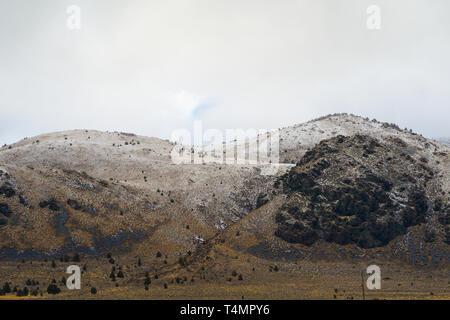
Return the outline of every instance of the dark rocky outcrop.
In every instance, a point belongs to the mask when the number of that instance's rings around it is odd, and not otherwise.
[[[266,193],[262,193],[260,194],[259,194],[257,199],[256,202],[256,208],[259,208],[269,202],[269,200]]]
[[[0,187],[0,195],[2,195],[8,198],[14,197],[16,193],[14,189],[11,187],[7,185],[4,185]]]
[[[0,203],[0,214],[1,214],[6,217],[10,217],[12,213],[12,212],[9,207],[8,204],[4,203]]]
[[[59,211],[61,208],[56,199],[52,198],[48,200],[44,200],[39,203],[39,206],[42,208],[48,208],[53,211]]]
[[[401,141],[393,141],[389,144],[381,143],[375,139],[364,135],[356,135],[349,137],[339,136],[322,142],[306,153],[297,165],[282,179],[284,192],[288,194],[288,199],[276,217],[277,228],[275,235],[289,242],[311,245],[320,239],[342,245],[355,244],[363,248],[370,248],[384,246],[397,236],[406,233],[408,228],[424,222],[426,214],[429,209],[428,200],[425,190],[426,185],[434,173],[425,165],[404,152]]]
[[[23,196],[24,195],[19,195],[19,203],[23,205],[24,206],[28,206],[28,202],[26,200]]]
[[[82,210],[83,206],[79,204],[80,203],[76,200],[70,199],[68,199],[67,202],[68,205],[75,210],[79,211]]]

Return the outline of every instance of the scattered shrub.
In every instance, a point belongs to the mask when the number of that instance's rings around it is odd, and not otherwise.
[[[47,289],[47,293],[50,294],[51,294],[55,295],[60,293],[61,291],[61,289],[55,284],[53,283],[49,285]]]

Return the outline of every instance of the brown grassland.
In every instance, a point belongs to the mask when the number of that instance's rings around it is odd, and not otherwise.
[[[114,265],[107,256],[96,258],[81,256],[81,262],[62,262],[57,259],[52,267],[52,261],[3,261],[0,268],[0,277],[1,285],[8,281],[12,288],[35,290],[36,296],[17,297],[15,291],[0,297],[0,299],[239,299],[328,299],[333,300],[362,299],[362,282],[361,273],[369,264],[376,263],[381,267],[382,286],[380,290],[365,290],[365,299],[450,299],[450,285],[448,269],[431,269],[425,266],[406,266],[402,264],[362,261],[355,263],[335,263],[316,261],[273,262],[231,250],[219,244],[201,261],[188,260],[187,265],[181,265],[176,256],[149,257],[113,256]],[[65,272],[67,267],[73,263],[82,267],[81,290],[69,290],[61,281],[63,277],[67,279],[70,275]],[[47,294],[47,288],[54,278],[61,291],[58,295]],[[34,282],[35,286],[27,286],[28,278]],[[91,287],[96,288],[97,294],[91,294]],[[110,277],[114,266],[115,280]],[[124,278],[117,276],[120,269]],[[147,276],[152,283],[145,284]]]

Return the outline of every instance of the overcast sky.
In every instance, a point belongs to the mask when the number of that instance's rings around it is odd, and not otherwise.
[[[399,124],[430,137],[450,136],[450,1],[446,0],[271,0],[70,0],[0,0],[0,145],[43,133],[73,129],[117,130],[169,139],[173,129],[192,128],[193,119],[202,119],[204,128],[276,128],[306,121],[329,113],[348,112]],[[67,26],[67,8],[72,4],[81,8],[81,30],[70,30]],[[381,10],[381,30],[367,29],[367,7],[377,4]]]

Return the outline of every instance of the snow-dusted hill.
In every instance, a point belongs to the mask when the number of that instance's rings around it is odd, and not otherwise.
[[[218,232],[226,234],[230,230],[240,229],[242,233],[249,233],[254,237],[249,243],[264,242],[283,247],[292,245],[274,235],[278,223],[275,218],[288,198],[291,204],[296,201],[282,187],[284,177],[305,154],[320,142],[334,137],[362,135],[375,139],[387,150],[394,145],[405,157],[426,168],[424,172],[433,172],[431,180],[424,187],[431,207],[439,194],[442,210],[447,210],[449,201],[450,179],[450,151],[447,146],[392,125],[345,114],[336,114],[254,137],[245,142],[237,141],[237,145],[262,145],[266,139],[280,141],[273,149],[279,152],[278,160],[270,163],[233,163],[178,164],[173,162],[173,151],[183,147],[191,153],[190,146],[180,146],[164,140],[125,133],[78,130],[46,134],[24,140],[0,149],[0,255],[49,254],[71,249],[95,253],[119,247],[146,253],[155,251],[162,246],[180,251],[193,250],[199,240],[213,238]],[[218,146],[207,146],[193,149],[194,154],[209,157],[222,158],[213,152]],[[226,143],[223,152],[233,154],[235,143]],[[439,224],[434,227],[442,237],[449,230]],[[372,161],[387,161],[381,152]],[[394,184],[401,190],[401,181],[393,180]],[[278,169],[272,172],[265,169],[274,166]],[[364,172],[353,172],[355,179]],[[333,157],[332,153],[317,157]],[[243,243],[235,243],[237,247],[245,247]],[[360,153],[353,153],[352,157],[359,157]],[[346,179],[335,175],[333,179]],[[394,241],[404,241],[401,236]]]

